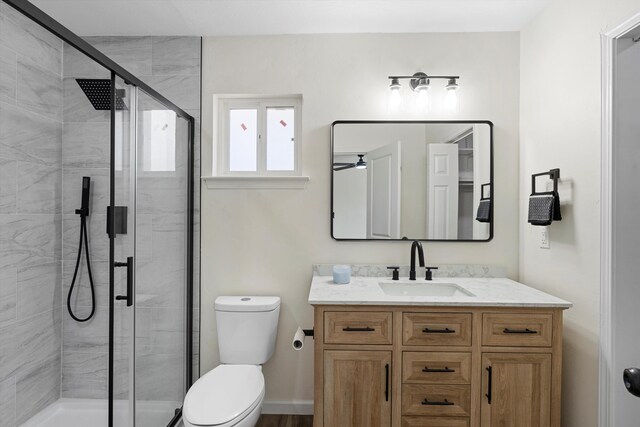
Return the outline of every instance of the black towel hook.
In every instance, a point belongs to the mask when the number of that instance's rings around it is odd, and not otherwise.
[[[553,190],[556,195],[558,194],[558,182],[560,178],[560,168],[556,168],[542,173],[534,174],[531,176],[531,180],[532,194],[533,195],[537,194],[535,186],[536,181],[536,177],[548,175],[551,180],[553,180]]]

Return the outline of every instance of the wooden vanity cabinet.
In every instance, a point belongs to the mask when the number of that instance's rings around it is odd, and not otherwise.
[[[391,427],[390,365],[391,361],[391,351],[361,350],[357,351],[347,350],[325,350],[324,355],[324,424],[339,427],[367,427]]]
[[[556,308],[387,306],[339,306],[317,305],[315,309],[314,427],[560,427],[562,309]]]
[[[552,359],[550,354],[542,353],[483,353],[482,364],[485,368],[485,374],[483,378],[483,389],[487,390],[485,397],[482,401],[482,426],[524,426],[541,426],[548,427],[551,422],[551,399]]]

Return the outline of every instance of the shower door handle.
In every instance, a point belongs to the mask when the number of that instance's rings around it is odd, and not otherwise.
[[[134,257],[128,257],[126,262],[115,262],[113,267],[126,267],[127,271],[127,295],[118,295],[114,298],[117,300],[126,300],[127,307],[133,306],[133,275]]]

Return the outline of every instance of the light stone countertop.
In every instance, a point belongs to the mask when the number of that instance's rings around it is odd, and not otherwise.
[[[352,276],[350,284],[342,285],[334,285],[332,276],[313,276],[308,302],[312,305],[411,305],[434,306],[522,307],[541,308],[570,308],[574,304],[507,278],[493,278],[443,277],[435,278],[429,282],[421,278],[410,284],[431,284],[444,283],[455,284],[476,296],[468,296],[460,293],[456,296],[412,296],[406,295],[392,296],[385,294],[379,285],[380,282],[403,285],[409,283],[408,277],[401,277],[397,283],[388,278]]]

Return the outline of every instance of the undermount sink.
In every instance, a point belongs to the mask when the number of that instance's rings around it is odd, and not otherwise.
[[[475,297],[475,295],[463,288],[455,284],[438,282],[434,283],[392,281],[394,282],[379,282],[379,286],[386,295],[393,296],[414,296],[437,297]]]

